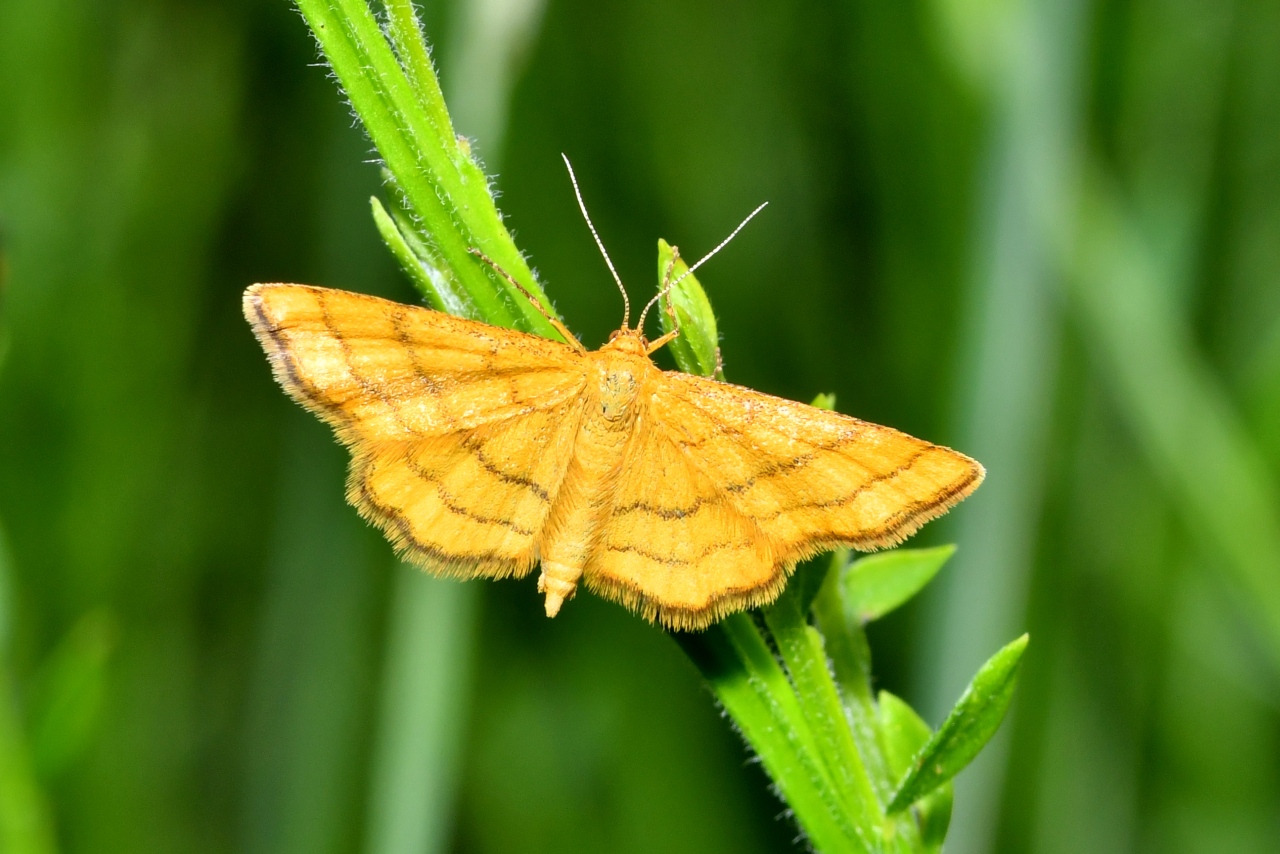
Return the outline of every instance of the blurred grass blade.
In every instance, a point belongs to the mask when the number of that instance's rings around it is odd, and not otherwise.
[[[881,691],[877,698],[878,720],[886,762],[895,779],[901,779],[909,770],[912,760],[928,741],[932,733],[927,724],[906,702],[886,691]],[[928,851],[941,851],[949,824],[953,801],[953,787],[949,781],[919,801],[916,808],[922,843]]]
[[[16,854],[53,854],[56,848],[49,809],[35,776],[17,705],[17,697],[9,663],[8,632],[12,599],[10,561],[4,530],[0,525],[0,852]]]
[[[486,163],[491,166],[497,162],[504,148],[510,93],[519,78],[520,65],[541,23],[545,0],[466,0],[455,5],[459,22],[451,37],[445,79],[453,82],[447,98],[457,127],[475,142]],[[388,6],[409,6],[409,0],[393,0]]]
[[[32,684],[30,706],[32,758],[39,773],[45,779],[55,778],[88,746],[96,731],[106,692],[107,667],[116,639],[117,630],[114,616],[103,610],[94,610],[78,620],[42,665]]]
[[[680,333],[668,346],[682,370],[704,376],[714,376],[723,380],[720,355],[718,326],[709,300],[695,275],[688,275],[661,300],[657,310],[662,333],[667,334],[675,329],[668,309],[673,307],[680,324]],[[673,266],[674,249],[664,240],[658,239],[658,280],[660,288],[669,274],[673,282],[688,271],[688,266],[682,258],[676,258]]]
[[[955,552],[954,544],[925,549],[897,549],[868,556],[853,562],[843,573],[841,581],[848,606],[863,624],[880,618],[897,608],[918,593],[937,573]]]
[[[418,567],[401,564],[396,566],[379,727],[374,759],[365,850],[374,854],[425,854],[447,850],[468,691],[475,603],[471,589],[456,581],[430,577]]]
[[[995,654],[979,671],[938,731],[920,752],[887,809],[891,813],[901,811],[947,782],[975,758],[999,727],[1012,700],[1019,664],[1029,638],[1025,634]]]
[[[968,80],[986,88],[980,92],[989,109],[988,141],[976,167],[982,181],[971,223],[972,264],[965,301],[956,445],[983,462],[990,474],[982,489],[959,509],[950,524],[960,552],[938,589],[921,683],[926,713],[937,716],[987,653],[1022,627],[1046,482],[1045,471],[1058,368],[1061,321],[1054,242],[1075,216],[1075,158],[1081,144],[1090,7],[1081,0],[1043,0],[1033,3],[988,3],[983,0],[935,0],[930,4],[953,42],[949,46]],[[948,844],[951,854],[977,854],[993,849],[1006,764],[1000,749],[989,752],[964,782]]]
[[[24,738],[13,692],[13,685],[7,663],[0,659],[0,850],[8,854],[52,854],[56,849],[49,812],[35,779]]]
[[[1181,321],[1136,223],[1125,216],[1113,192],[1096,178],[1089,183],[1078,246],[1066,255],[1075,263],[1072,292],[1115,392],[1114,400],[1136,436],[1151,465],[1170,490],[1187,525],[1226,559],[1213,562],[1232,578],[1241,593],[1240,602],[1263,637],[1273,666],[1280,671],[1280,508],[1280,498],[1265,461],[1233,407],[1228,394],[1196,352],[1192,331]]]
[[[360,523],[341,498],[345,453],[333,443],[326,429],[301,411],[293,413],[283,465],[276,530],[259,624],[258,655],[249,689],[246,740],[247,780],[242,792],[242,840],[237,849],[248,854],[295,854],[331,850],[332,841],[348,836],[359,786],[353,770],[360,767],[369,661],[365,647],[372,632],[372,606],[375,557]]]

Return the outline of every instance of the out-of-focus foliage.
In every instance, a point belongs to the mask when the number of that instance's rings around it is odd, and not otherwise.
[[[726,365],[733,380],[801,400],[834,389],[846,411],[960,447],[989,463],[990,480],[952,522],[926,528],[917,545],[959,540],[960,553],[924,596],[871,627],[884,687],[938,717],[985,655],[1024,627],[1034,633],[1005,746],[957,779],[951,851],[1272,851],[1277,833],[1280,555],[1280,2],[812,2],[550,2],[518,6],[527,29],[512,88],[488,87],[475,103],[510,101],[503,117],[476,107],[475,146],[498,169],[499,205],[558,309],[592,347],[619,323],[621,306],[578,215],[558,154],[570,154],[619,269],[637,297],[651,288],[657,236],[697,258],[761,200],[771,207],[698,277],[715,305]],[[287,3],[9,0],[0,6],[0,226],[7,263],[0,372],[0,520],[7,535],[0,660],[0,784],[0,830],[16,849],[100,851],[351,851],[365,848],[398,584],[389,551],[341,501],[342,455],[322,428],[283,399],[239,314],[239,294],[250,281],[297,280],[413,299],[367,212],[380,173]],[[794,832],[678,650],[662,633],[585,594],[549,623],[527,583],[480,584],[454,802],[444,837],[464,851],[784,851]],[[467,51],[496,1],[425,6],[447,93],[485,65]]]

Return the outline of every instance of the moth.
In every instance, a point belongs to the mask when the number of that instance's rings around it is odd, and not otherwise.
[[[778,597],[797,561],[837,546],[868,550],[895,545],[978,488],[984,469],[968,456],[892,429],[709,378],[658,369],[650,356],[679,330],[652,342],[626,321],[598,351],[588,351],[562,327],[567,343],[351,292],[292,284],[256,284],[244,293],[243,311],[269,358],[275,377],[291,397],[329,423],[352,454],[346,498],[411,561],[439,574],[464,578],[523,576],[541,565],[538,589],[551,618],[581,585],[672,629],[698,630],[735,611],[765,604]]]

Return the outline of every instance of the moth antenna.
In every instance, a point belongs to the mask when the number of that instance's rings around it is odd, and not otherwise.
[[[668,286],[673,288],[681,282],[685,277],[689,276],[732,241],[743,228],[759,213],[767,206],[768,202],[764,202],[749,214],[729,235],[678,278]]]
[[[659,292],[645,305],[640,315],[636,329],[643,332],[646,316],[651,307],[672,289],[673,284],[671,277],[676,263],[679,258],[679,248],[672,246],[672,256],[667,265]]]
[[[566,155],[562,153],[562,157],[568,170],[575,195],[581,212],[622,296],[624,303],[624,317],[622,325],[623,330],[628,328],[630,307],[628,294],[587,211],[574,171],[569,160]]]
[[[549,313],[539,300],[498,264],[478,249],[473,247],[467,251],[479,258],[501,275],[522,294],[526,297],[529,301],[561,334],[569,345],[580,351],[586,351],[583,346],[572,333],[560,320]]]

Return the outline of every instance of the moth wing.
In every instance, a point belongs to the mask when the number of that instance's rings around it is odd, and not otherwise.
[[[519,415],[534,401],[546,408],[578,394],[586,377],[582,356],[564,344],[524,333],[352,292],[292,284],[268,284],[251,286],[243,297],[245,315],[270,359],[277,380],[293,398],[334,426],[343,440],[406,440],[446,434]]]
[[[297,285],[253,285],[244,296],[245,313],[270,358],[277,378],[291,396],[329,422],[353,453],[347,498],[410,558],[436,571],[460,576],[524,574],[536,562],[536,541],[565,475],[582,410],[585,370],[580,356],[567,346],[541,338],[359,294]]]
[[[766,534],[777,563],[785,566],[837,545],[867,550],[895,545],[969,495],[983,481],[984,469],[975,461],[951,449],[920,440],[896,430],[736,386],[686,374],[668,372],[649,403],[653,419],[713,484],[719,495]]]
[[[779,593],[787,578],[769,542],[754,521],[739,511],[701,466],[695,464],[666,428],[642,412],[620,473],[612,508],[583,571],[587,588],[675,629],[700,629],[731,612],[769,601]]]
[[[558,405],[534,409],[524,414],[456,433],[419,440],[356,444],[348,485],[348,499],[371,521],[378,525],[408,558],[436,572],[459,577],[525,575],[537,561],[537,542],[565,477],[583,407],[579,398]]]

